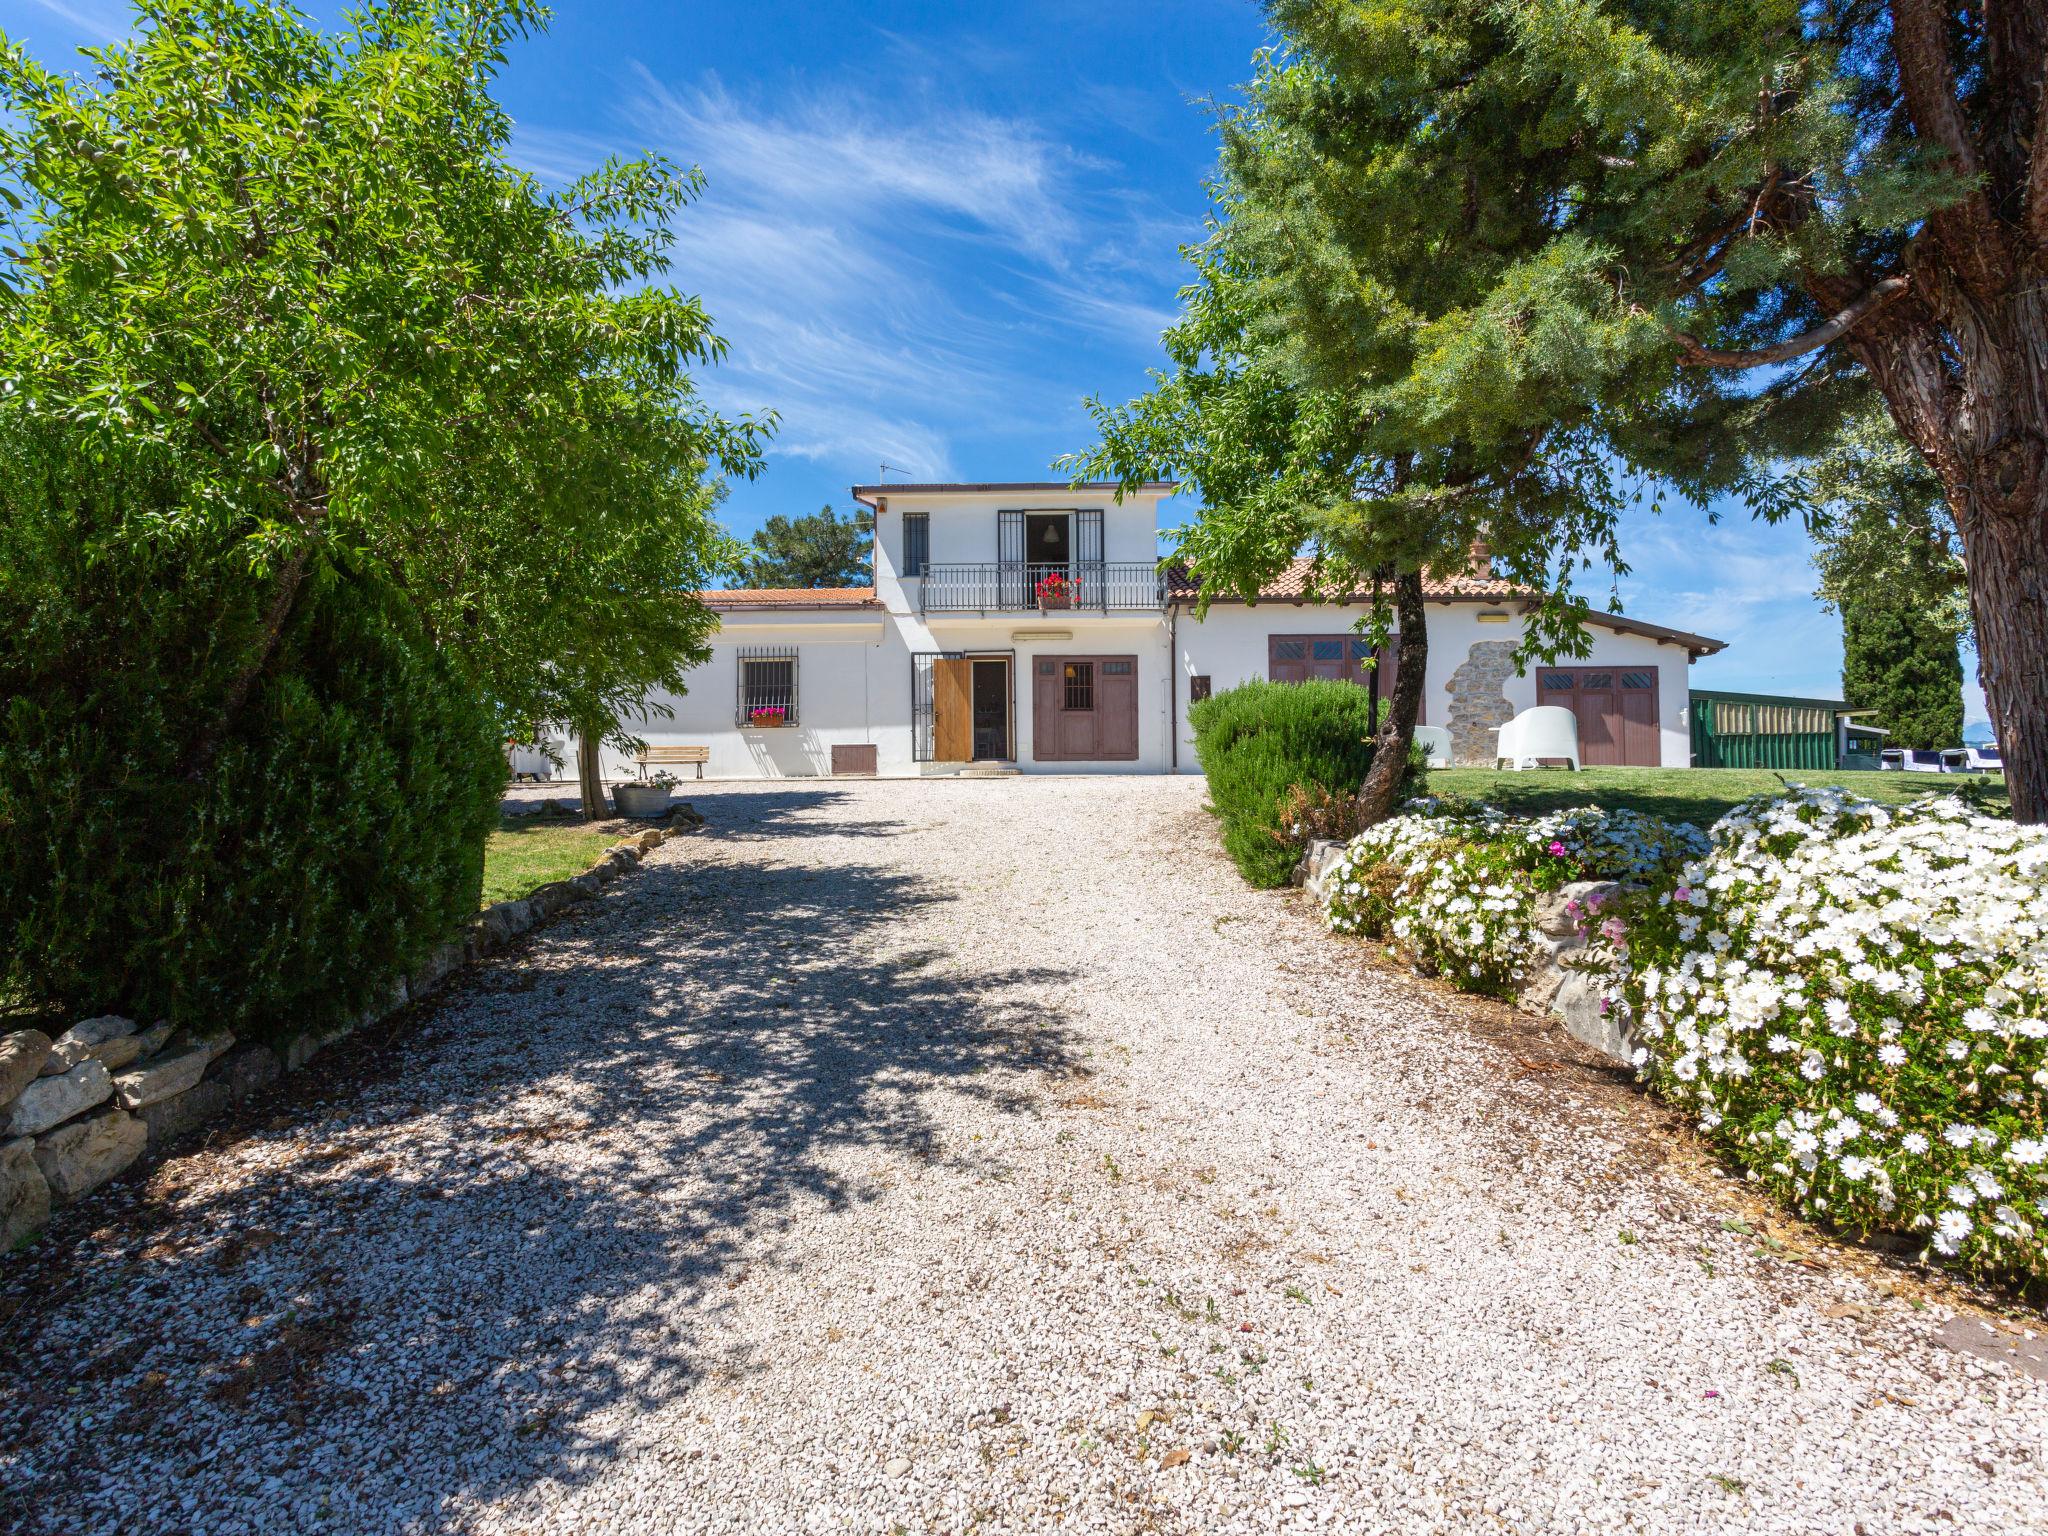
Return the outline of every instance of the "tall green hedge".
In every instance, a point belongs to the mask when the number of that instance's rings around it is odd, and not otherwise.
[[[1286,883],[1300,855],[1300,840],[1288,823],[1289,792],[1295,788],[1339,795],[1355,791],[1371,764],[1371,702],[1368,690],[1347,682],[1313,681],[1302,683],[1247,682],[1189,707],[1198,761],[1207,777],[1211,807],[1221,820],[1223,845],[1248,883],[1272,888]]]
[[[402,596],[330,560],[313,569],[278,647],[200,774],[192,750],[247,655],[272,589],[232,542],[205,548],[153,539],[137,506],[165,493],[111,469],[82,489],[76,470],[23,471],[19,462],[0,484],[0,992],[8,1004],[68,1017],[103,1011],[231,1028],[247,1038],[275,1038],[349,1017],[473,913],[505,769],[495,720],[466,678],[425,636]]]

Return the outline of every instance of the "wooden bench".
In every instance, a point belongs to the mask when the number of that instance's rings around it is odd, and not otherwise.
[[[695,764],[697,779],[703,779],[705,765],[709,760],[709,747],[700,745],[676,745],[672,746],[650,746],[635,755],[643,778],[650,766],[662,766]]]

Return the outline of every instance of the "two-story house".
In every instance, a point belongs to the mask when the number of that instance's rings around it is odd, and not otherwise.
[[[1157,563],[1157,507],[1174,486],[1150,483],[1118,502],[1108,484],[860,484],[852,495],[875,512],[874,585],[852,589],[707,592],[722,621],[711,660],[692,674],[686,696],[655,695],[634,730],[651,743],[707,745],[710,776],[921,775],[994,767],[1049,771],[1196,772],[1187,706],[1246,679],[1344,678],[1367,685],[1366,648],[1356,629],[1368,605],[1305,600],[1301,561],[1250,602],[1218,601],[1197,621],[1193,583]],[[1535,702],[1567,704],[1578,716],[1586,763],[1684,766],[1689,760],[1687,666],[1723,643],[1632,618],[1595,615],[1592,655],[1568,666],[1515,668],[1524,605],[1511,587],[1477,566],[1471,575],[1431,586],[1423,721],[1448,727],[1460,762],[1491,762],[1494,728]],[[1389,690],[1399,665],[1398,636],[1380,660],[1380,688]],[[607,777],[631,777],[632,764],[610,754]]]

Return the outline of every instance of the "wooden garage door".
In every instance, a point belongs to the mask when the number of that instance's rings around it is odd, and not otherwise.
[[[1037,761],[1134,761],[1138,755],[1137,657],[1128,655],[1044,656],[1033,659],[1033,754]]]
[[[1539,703],[1572,708],[1578,723],[1582,764],[1586,766],[1658,766],[1662,763],[1659,736],[1659,684],[1657,668],[1556,667],[1537,670]]]
[[[1365,640],[1356,634],[1334,635],[1274,634],[1268,637],[1268,679],[1275,682],[1298,682],[1316,678],[1351,681],[1370,688],[1371,676],[1363,662],[1370,651]],[[1392,635],[1379,653],[1379,698],[1390,701],[1398,677],[1399,657],[1399,635]],[[1423,705],[1418,705],[1418,724],[1424,721]]]

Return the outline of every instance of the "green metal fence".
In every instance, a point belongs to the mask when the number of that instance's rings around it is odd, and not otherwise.
[[[1836,718],[1844,706],[1832,701],[1698,690],[1691,691],[1691,737],[1693,766],[1704,767],[1830,770],[1837,768]]]

